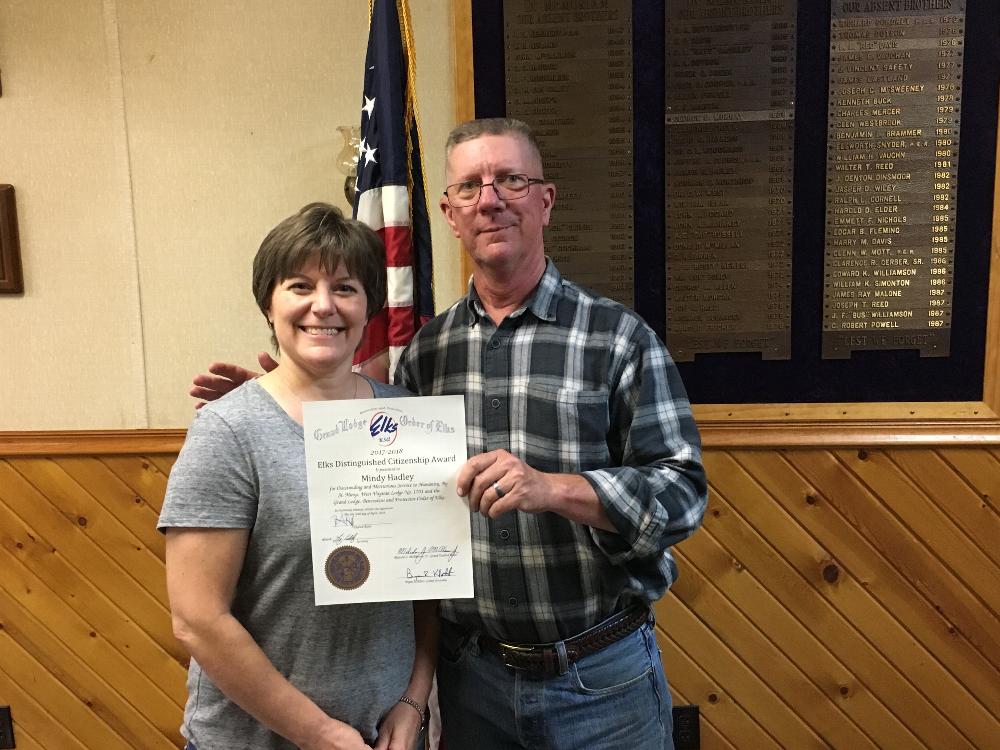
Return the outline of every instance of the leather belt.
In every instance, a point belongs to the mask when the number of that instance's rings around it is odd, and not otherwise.
[[[582,633],[564,641],[568,663],[573,663],[584,657],[595,653],[631,634],[649,620],[649,609],[642,605],[633,605]],[[505,643],[481,634],[478,639],[481,647],[498,655],[506,666],[512,670],[525,672],[534,677],[553,677],[560,674],[559,657],[554,643],[540,644],[515,644]]]

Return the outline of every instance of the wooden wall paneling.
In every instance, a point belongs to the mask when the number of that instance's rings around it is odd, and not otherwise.
[[[858,478],[834,456],[827,451],[793,450],[784,454],[791,464],[814,485],[823,488],[824,498],[867,539],[868,543],[921,592],[953,627],[971,642],[982,658],[995,667],[1000,644],[996,618],[988,613],[982,604],[951,571],[934,558],[926,548],[926,542],[902,524]]]
[[[859,726],[882,748],[910,747],[917,741],[914,735],[872,691],[858,689],[858,679],[847,663],[837,657],[822,638],[813,633],[785,604],[762,584],[740,559],[723,546],[707,528],[680,544],[679,553],[688,564],[696,566],[700,573],[714,584],[758,628],[773,640],[777,648],[793,662],[848,719]],[[710,526],[725,513],[724,509],[711,504],[705,526]],[[679,598],[685,598],[683,582],[687,569],[682,569],[677,585]],[[699,604],[695,601],[688,605],[698,609]]]
[[[120,676],[130,686],[133,673],[145,676],[148,682],[138,682],[137,694],[147,693],[142,702],[155,715],[161,708],[168,712],[171,707],[160,698],[161,692],[173,702],[175,708],[183,706],[183,688],[169,692],[171,681],[183,680],[186,671],[179,662],[161,649],[98,592],[70,577],[60,579],[61,567],[40,564],[56,557],[49,548],[42,548],[40,557],[33,542],[28,541],[24,528],[10,528],[6,507],[0,502],[0,520],[4,525],[0,559],[4,564],[3,593],[56,633],[63,642],[72,644],[77,653],[95,669],[117,682]]]
[[[936,452],[974,489],[984,507],[995,514],[1000,513],[1000,460],[989,451],[980,449],[939,447]]]
[[[939,708],[907,681],[904,674],[859,631],[850,617],[839,611],[830,597],[820,590],[828,586],[822,578],[825,563],[800,560],[801,568],[777,546],[759,533],[741,511],[770,503],[764,498],[749,502],[743,497],[730,502],[719,490],[714,490],[715,502],[723,511],[720,516],[711,518],[707,528],[733,554],[739,549],[739,559],[765,586],[830,648],[844,664],[848,664],[860,683],[879,696],[883,703],[919,737],[933,747],[964,748],[973,747],[941,713]]]
[[[934,506],[938,514],[942,515],[965,536],[961,546],[971,547],[979,554],[986,556],[992,564],[995,577],[1000,581],[1000,518],[994,509],[983,503],[980,495],[933,450],[908,449],[891,452],[891,459],[899,468],[901,472],[919,487],[926,501]],[[980,572],[979,580],[990,575],[987,569]]]
[[[52,723],[59,722],[85,748],[107,750],[135,750],[109,727],[76,696],[72,693],[7,634],[0,630],[0,653],[4,655],[3,670],[35,704],[43,707]],[[63,744],[65,739],[61,738],[57,744],[50,744],[51,748],[61,748],[77,747],[76,742]]]
[[[819,544],[767,493],[754,476],[748,473],[726,453],[713,452],[711,470],[719,480],[715,485],[730,497],[739,498],[739,509],[743,516],[806,580],[810,581],[817,592],[834,606],[853,627],[903,674],[940,712],[940,718],[960,732],[965,725],[982,726],[990,717],[959,682],[861,585],[851,571]]]
[[[820,741],[816,746],[879,750],[878,746],[792,661],[730,600],[723,595],[712,581],[678,550],[678,562],[684,573],[675,585],[677,594],[730,650],[778,695],[786,702],[791,710],[812,728]],[[782,745],[800,747],[781,736]]]
[[[150,454],[144,457],[149,460],[164,476],[168,477],[176,460],[176,454],[165,455],[161,454]]]
[[[730,743],[726,737],[719,733],[711,723],[701,720],[700,723],[700,734],[701,746],[706,750],[739,750],[738,747]],[[674,705],[684,705],[675,701]]]
[[[19,726],[16,719],[14,723],[15,731],[15,736],[17,743],[17,750],[47,750],[43,746],[38,743],[23,727]]]
[[[713,488],[704,530],[677,548],[682,575],[671,595],[658,604],[657,632],[677,701],[700,704],[704,749],[731,747],[986,747],[1000,732],[1000,668],[986,656],[999,635],[982,564],[995,568],[996,495],[1000,495],[1000,451],[992,446],[929,445],[910,449],[872,440],[865,461],[830,437],[844,432],[815,433],[817,447],[721,450],[707,443],[705,458]],[[0,459],[0,569],[16,572],[0,577],[0,612],[14,612],[6,635],[78,699],[94,673],[107,685],[91,686],[92,713],[105,712],[107,725],[124,738],[147,721],[168,744],[175,741],[184,695],[184,652],[172,639],[166,607],[154,596],[163,627],[154,635],[122,613],[133,586],[162,585],[162,556],[153,549],[163,538],[153,529],[174,455],[130,453],[88,455],[81,445],[65,456]],[[112,549],[127,557],[135,547],[144,548],[150,567],[133,582]],[[135,697],[147,686],[160,692],[153,707],[139,704]],[[950,543],[935,547],[926,536],[944,524]],[[823,567],[838,565],[836,583],[823,581]],[[131,706],[137,715],[128,719],[116,715]],[[75,522],[81,514],[88,518],[87,528]],[[47,637],[65,645],[45,647]],[[48,630],[29,633],[29,623]]]
[[[710,722],[705,721],[703,716],[700,716],[699,726],[702,745],[713,750],[737,750]],[[673,681],[670,681],[669,686],[673,706],[689,705],[698,703],[695,699],[690,699],[677,689]]]
[[[59,552],[58,559],[90,580],[98,590],[114,598],[115,604],[159,642],[167,642],[172,636],[168,622],[163,619],[169,612],[161,575],[159,596],[131,576],[131,571],[102,548],[82,524],[78,522],[76,514],[68,513],[53,503],[13,467],[15,462],[38,460],[28,458],[0,462],[0,494],[7,503],[34,531],[48,545]],[[58,497],[61,493],[58,487],[45,487],[46,491]]]
[[[938,719],[980,746],[985,737],[976,735],[977,730],[992,736],[990,715],[976,699],[912,633],[897,620],[859,580],[854,572],[827,549],[815,544],[811,535],[803,535],[801,525],[768,494],[755,495],[759,482],[737,463],[727,454],[713,454],[713,458],[727,457],[715,464],[716,471],[730,480],[727,489],[731,496],[740,498],[740,510],[754,528],[768,539],[803,576],[811,581],[818,592],[831,603],[866,641],[876,648],[939,713]]]
[[[947,669],[967,688],[973,699],[979,701],[993,717],[985,726],[994,726],[1000,713],[1000,673],[989,667],[969,641],[951,625],[911,582],[892,566],[868,540],[837,511],[818,488],[809,483],[778,453],[770,451],[737,451],[730,454],[736,462],[768,488],[770,495],[831,553],[831,557],[845,567],[871,595],[907,629]]]
[[[701,744],[708,750],[738,750],[735,746],[719,732],[711,722],[705,720],[704,714],[699,714],[699,728],[701,735]],[[693,704],[697,702],[687,698],[670,683],[670,694],[674,706],[683,706]]]
[[[76,586],[72,579],[62,583],[34,564],[36,557],[25,542],[15,541],[15,551],[11,550],[5,538],[0,554],[5,570],[2,594],[20,605],[67,644],[96,671],[114,681],[121,676],[125,688],[131,688],[133,677],[145,676],[146,680],[135,683],[134,697],[147,693],[145,702],[154,712],[161,707],[168,711],[171,707],[161,697],[161,693],[177,707],[183,706],[183,690],[169,691],[170,680],[183,680],[186,670],[179,662],[150,641],[148,637],[131,623],[112,605],[90,595],[86,588]],[[22,536],[16,528],[12,534],[15,540]]]
[[[979,495],[981,500],[995,513],[1000,513],[1000,450],[991,451],[988,446],[978,449],[960,446],[939,445],[934,447],[936,451]]]
[[[100,460],[139,496],[145,499],[158,516],[161,509],[169,472],[161,471],[158,466],[144,456],[127,455],[100,455]]]
[[[30,457],[22,457],[8,462],[16,471],[36,489],[42,488],[50,506],[70,522],[69,528],[81,533],[116,563],[137,584],[158,601],[165,611],[170,611],[162,569],[162,561],[145,546],[137,536],[91,494],[82,487],[53,459]]]
[[[4,697],[4,701],[14,707],[15,738],[20,749],[25,734],[38,746],[46,750],[93,750],[81,744],[71,731],[51,713],[50,708],[37,701],[16,682],[9,667],[8,656],[20,647],[0,631],[0,692]]]
[[[699,723],[701,744],[704,750],[739,750],[738,746],[733,744],[723,735],[711,723],[701,719]],[[674,705],[683,705],[680,703],[674,703]]]
[[[843,451],[834,452],[839,460],[860,478],[913,533],[920,538],[930,551],[959,578],[972,594],[986,603],[995,617],[1000,611],[1000,586],[981,586],[984,577],[988,580],[1000,580],[1000,569],[958,529],[950,516],[936,503],[928,499],[884,451]],[[1000,651],[995,656],[1000,660]]]
[[[162,563],[165,559],[165,538],[156,528],[158,515],[150,502],[135,492],[96,457],[66,456],[55,459],[59,466],[120,522]],[[162,569],[158,568],[157,575],[162,578]]]
[[[9,636],[80,701],[133,747],[151,750],[172,748],[176,745],[179,706],[159,690],[157,686],[94,633],[92,638],[85,624],[71,611],[40,611],[35,600],[35,615],[31,613],[0,587],[0,609],[4,614],[3,627]]]
[[[164,650],[178,665],[188,657],[173,638],[168,614],[159,603],[121,571],[107,556],[87,540],[77,544],[73,534],[80,535],[63,516],[59,527],[46,523],[44,532],[24,522],[14,510],[28,510],[23,515],[34,520],[49,521],[48,503],[4,463],[0,460],[0,539],[6,548],[79,612],[86,613],[86,618],[124,654],[152,674],[169,669],[169,659],[164,659]]]
[[[782,747],[807,748],[825,746],[815,731],[807,725],[772,688],[718,635],[700,619],[697,613],[687,606],[678,606],[669,611],[672,637],[699,666],[703,671],[717,681],[725,683],[730,700],[737,704],[760,725],[761,729]]]
[[[673,636],[674,628],[668,625],[665,629],[658,624],[657,629],[663,660],[669,679],[678,685],[678,689],[688,696],[687,700],[699,703],[702,725],[711,725],[715,731],[731,740],[739,748],[753,748],[757,750],[780,749],[780,745],[738,704],[732,701],[719,682],[713,679]],[[656,604],[658,619],[669,623],[673,621],[674,612],[682,606],[676,598],[668,596]]]

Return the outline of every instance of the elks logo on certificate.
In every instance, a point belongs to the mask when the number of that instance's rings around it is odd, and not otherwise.
[[[464,404],[462,395],[311,402],[303,403],[306,462],[316,605],[421,599],[467,598],[473,596],[470,517],[467,500],[456,494],[457,472],[467,458]]]

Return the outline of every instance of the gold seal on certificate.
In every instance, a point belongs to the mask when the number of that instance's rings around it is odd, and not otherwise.
[[[473,593],[470,514],[467,501],[456,493],[457,474],[467,455],[463,396],[440,396],[312,402],[303,404],[305,450],[316,605],[347,603],[472,597]]]
[[[350,590],[356,589],[364,584],[367,580],[371,569],[369,560],[363,551],[353,546],[347,545],[336,548],[327,558],[325,568],[327,579],[339,589]]]

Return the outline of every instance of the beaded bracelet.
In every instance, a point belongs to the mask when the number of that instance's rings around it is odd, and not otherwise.
[[[420,731],[424,731],[426,724],[426,711],[417,701],[405,695],[398,699],[398,702],[404,703],[414,708],[420,716],[421,720]]]

